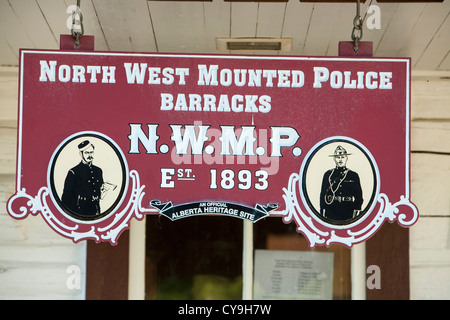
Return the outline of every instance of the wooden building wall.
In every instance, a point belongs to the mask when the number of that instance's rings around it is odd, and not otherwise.
[[[411,299],[450,299],[450,137],[450,75],[448,72],[437,76],[425,73],[413,73],[412,92],[412,173],[411,177],[412,183],[411,197],[419,209],[420,213],[419,221],[410,230],[410,273]]]
[[[420,215],[419,221],[410,230],[410,299],[450,299],[450,133],[450,73],[413,73],[412,90],[412,175],[412,200],[419,207]],[[15,189],[15,167],[17,122],[17,92],[18,68],[0,67],[0,299],[84,299],[86,295],[86,243],[75,244],[53,232],[40,217],[29,217],[24,220],[14,220],[6,213],[6,202]],[[77,268],[80,272],[80,287],[76,284]],[[390,285],[383,282],[383,269],[381,269],[381,286]],[[39,143],[38,136],[35,143]]]

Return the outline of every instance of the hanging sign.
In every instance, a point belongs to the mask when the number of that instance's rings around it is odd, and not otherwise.
[[[298,231],[306,236],[311,246],[340,243],[349,247],[370,237],[386,220],[410,227],[417,219],[418,211],[410,201],[410,59],[367,58],[152,54],[98,52],[21,50],[20,55],[20,77],[16,192],[8,202],[8,214],[17,219],[40,214],[56,232],[77,242],[86,239],[115,243],[132,218],[140,220],[147,214],[161,214],[172,220],[203,215],[229,216],[254,222],[270,217],[279,217],[286,223],[295,223]]]

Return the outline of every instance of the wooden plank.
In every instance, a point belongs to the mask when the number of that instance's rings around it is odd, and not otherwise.
[[[0,175],[9,174],[15,174],[16,170],[16,156],[17,134],[17,128],[11,127],[6,126],[0,122],[0,140],[1,138],[0,147],[1,152],[0,161]]]
[[[5,300],[82,300],[85,298],[84,287],[77,288],[72,286],[68,286],[67,283],[71,274],[67,272],[70,264],[64,263],[60,264],[48,263],[43,263],[35,260],[27,263],[5,263],[3,271],[0,274],[0,280],[2,284],[0,288],[0,299]],[[80,272],[80,276],[84,276]]]
[[[159,2],[149,1],[148,6],[153,24],[155,37],[159,52],[201,52],[202,48],[203,22],[203,3],[173,2]]]
[[[155,52],[156,48],[151,21],[146,1],[135,0],[125,1],[116,0],[104,1],[98,0],[93,2],[99,20],[109,49],[114,51],[147,52]]]
[[[447,281],[449,268],[448,236],[450,221],[450,205],[447,194],[450,189],[450,156],[446,155],[421,153],[414,153],[414,150],[447,152],[450,147],[448,140],[448,131],[449,125],[447,114],[443,112],[448,107],[448,81],[438,77],[422,76],[413,78],[412,87],[412,101],[413,115],[416,120],[412,122],[412,145],[413,151],[411,163],[411,199],[419,209],[420,217],[417,223],[409,229],[403,229],[397,226],[386,223],[376,235],[367,242],[367,265],[375,264],[379,266],[381,271],[381,290],[367,290],[367,299],[380,298],[408,298],[406,284],[408,277],[407,270],[409,270],[410,299],[431,299],[449,296],[449,289],[442,286],[443,281]],[[406,242],[406,231],[410,231],[410,268],[403,263],[406,258],[405,245],[392,247],[392,243]],[[399,296],[385,295],[382,291],[390,288],[395,292],[404,292]],[[373,257],[375,251],[379,258]],[[400,236],[399,240],[391,241]],[[395,228],[399,230],[386,230]],[[383,247],[388,249],[383,251]]]
[[[374,53],[377,56],[398,56],[401,51],[408,36],[412,30],[418,18],[426,5],[423,3],[408,3],[406,4],[399,4],[397,9],[388,26],[385,30],[383,36]],[[381,15],[384,16],[384,11],[381,9]]]
[[[37,0],[37,4],[44,15],[47,23],[52,31],[53,35],[57,39],[59,45],[59,34],[71,34],[70,28],[67,25],[67,20],[71,18],[71,14],[67,12],[68,6],[64,0]]]
[[[18,68],[14,67],[0,67],[0,152],[0,175],[15,175],[16,167],[16,153],[17,131],[18,102]]]
[[[448,107],[450,104],[450,80],[445,78],[441,80],[439,77],[426,76],[414,77],[411,83],[411,90],[412,94],[411,99],[411,120],[436,119],[450,119],[450,108]]]
[[[232,2],[231,5],[230,33],[230,37],[256,37],[257,32],[258,10],[258,3],[252,2]],[[233,51],[232,54],[256,54],[256,52],[242,51]]]
[[[18,52],[11,47],[2,34],[0,34],[0,65],[9,66],[13,66],[18,65]]]
[[[258,8],[256,31],[256,38],[278,38],[281,36],[282,32],[284,17],[286,9],[286,3],[259,3]],[[276,55],[281,53],[275,50],[261,50],[253,52],[256,54]]]
[[[419,210],[420,216],[450,216],[450,203],[448,193],[450,189],[450,156],[433,154],[413,153],[411,157],[411,180],[412,184],[411,191],[411,198]]]
[[[449,139],[450,135],[450,120],[442,120],[436,119],[431,121],[423,120],[418,120],[411,123],[412,132],[411,137],[411,150],[414,152],[426,152],[442,154],[450,154],[450,143]]]
[[[376,2],[382,2],[380,3],[387,2],[397,2],[404,3],[402,2],[409,3],[414,3],[421,2],[425,3],[434,2],[444,2],[444,0],[379,0]]]
[[[283,25],[284,17],[287,5],[286,3],[260,3],[258,10],[258,16],[256,33],[256,37],[275,37],[273,38],[281,37]]]
[[[58,49],[58,41],[46,21],[39,7],[35,1],[19,0],[9,0],[13,10],[36,48],[51,49]]]
[[[17,59],[13,64],[18,65],[18,57],[19,49],[26,47],[30,48],[34,48],[34,43],[32,41],[9,3],[5,1],[0,1],[0,35],[3,39],[3,42],[6,42],[7,47],[16,55]]]
[[[12,125],[16,126],[15,122],[17,121],[18,111],[18,67],[0,67],[0,121],[10,121],[10,123],[6,124],[8,127]]]
[[[419,254],[412,256],[411,263],[417,265],[431,266],[436,264],[443,263],[447,264],[450,266],[450,249],[448,245],[448,233],[450,229],[450,221],[449,217],[432,217],[422,216],[410,230],[411,240],[411,251],[414,251]],[[440,251],[448,251],[449,253],[443,256],[435,254]]]
[[[430,42],[424,52],[415,65],[415,69],[424,70],[436,70],[442,63],[447,56],[450,50],[450,41],[448,41],[448,37],[450,33],[450,14],[447,14],[446,18],[442,23]]]
[[[371,29],[367,28],[367,19],[369,19],[369,14],[367,13],[364,18],[365,20],[364,24],[363,37],[362,41],[373,41],[374,55],[377,47],[381,42],[398,8],[399,4],[397,3],[378,3],[376,4],[380,9],[380,14],[381,24],[380,29],[375,29],[377,28]]]
[[[448,51],[443,61],[438,65],[437,69],[440,70],[450,70],[450,51]]]
[[[231,3],[231,37],[255,37],[256,35],[257,27],[258,3]]]
[[[448,263],[447,264],[431,266],[428,267],[424,266],[418,266],[411,264],[410,270],[411,284],[411,300],[444,300],[449,298],[450,294],[448,286],[444,285],[450,283],[450,267]],[[436,253],[434,254],[442,256],[450,254],[448,251],[441,251]],[[411,255],[415,255],[414,251]]]
[[[212,3],[203,3],[204,15],[204,46],[201,52],[208,53],[218,53],[216,42],[216,38],[226,37],[230,37],[231,31],[230,21],[231,13],[231,4],[220,1],[213,1]]]
[[[295,1],[289,1],[286,8],[285,19],[282,32],[281,37],[286,38],[292,38],[292,52],[282,53],[284,54],[303,55],[303,50],[308,32],[308,28],[312,13],[313,15],[314,4],[306,3],[302,3]]]
[[[450,254],[448,236],[450,229],[450,218],[446,217],[421,217],[417,223],[411,228],[410,233],[411,240],[410,247],[410,255],[411,299],[445,299],[450,296],[450,287],[442,284],[450,283]]]
[[[338,3],[332,3],[325,5],[314,5],[313,14],[311,18],[308,32],[305,43],[304,49],[302,53],[304,55],[311,55],[316,56],[325,55],[329,44],[332,37],[333,29],[337,23],[339,14],[336,14],[341,10],[343,5]]]
[[[450,0],[443,3],[428,3],[425,7],[409,34],[402,36],[405,40],[403,47],[398,54],[399,56],[410,57],[412,58],[412,67],[414,68],[419,59],[426,48],[449,12],[450,8]]]
[[[237,3],[248,2],[258,2],[265,3],[269,2],[276,3],[283,3],[289,1],[287,0],[223,0],[226,2],[233,2]]]

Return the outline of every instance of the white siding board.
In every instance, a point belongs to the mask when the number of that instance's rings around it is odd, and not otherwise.
[[[448,193],[450,189],[450,156],[446,155],[424,154],[416,154],[412,153],[412,170],[411,179],[412,183],[411,198],[418,208],[421,216],[425,216],[429,215],[433,216],[437,215],[442,216],[450,216],[450,203]]]
[[[377,52],[377,48],[382,42],[396,12],[399,5],[398,3],[375,3],[380,9],[380,15],[381,25],[380,29],[367,29],[367,21],[364,22],[363,38],[362,41],[373,41],[373,56],[379,56]]]
[[[123,1],[117,0],[111,0],[107,1],[93,1],[101,26],[105,35],[108,48],[113,51],[126,51],[137,52],[141,51],[148,52],[156,51],[151,22],[146,1],[136,0]]]
[[[411,147],[413,151],[419,151],[421,152],[426,151],[436,153],[448,153],[450,156],[450,118],[449,121],[442,120],[430,121],[423,120],[421,121],[413,121],[411,124],[412,129],[411,142],[412,146]]]
[[[50,264],[33,261],[29,263],[11,263],[5,262],[3,272],[0,273],[0,283],[2,283],[0,290],[0,299],[17,300],[31,300],[36,299],[43,300],[81,300],[85,298],[85,289],[69,288],[66,284],[69,279],[70,274],[66,272],[68,266],[66,263],[60,264]]]
[[[19,48],[34,48],[33,42],[28,35],[24,27],[17,17],[9,3],[6,1],[0,1],[0,34],[9,46],[18,57]]]
[[[450,250],[450,240],[449,234],[450,226],[450,219],[446,217],[430,217],[422,216],[410,231],[410,250],[415,251],[423,250],[423,255],[414,255],[410,260],[416,264],[419,264],[423,266],[435,264],[437,260],[450,264],[450,251],[448,255],[441,257],[435,254],[438,251]],[[428,250],[428,254],[424,253]]]
[[[438,65],[437,69],[440,70],[450,70],[450,50],[449,50],[446,55],[442,62]]]
[[[333,30],[338,22],[339,13],[343,6],[342,4],[334,3],[327,3],[326,6],[320,5],[314,5],[313,14],[310,23],[308,33],[306,37],[305,44],[302,54],[305,55],[321,56],[326,54],[333,32]]]
[[[411,88],[412,92],[411,101],[411,120],[426,119],[450,119],[450,80],[424,76],[412,81]]]
[[[190,3],[186,2],[171,2],[149,1],[148,4],[150,13],[154,28],[154,31],[159,52],[173,52],[182,53],[197,52],[202,50],[203,20],[203,5],[199,2]]]
[[[45,19],[39,7],[35,1],[23,0],[9,0],[14,12],[23,26],[34,45],[34,47],[39,48],[55,49],[59,47],[59,39],[56,39]]]
[[[216,1],[203,3],[204,9],[204,46],[200,53],[217,53],[216,38],[230,37],[231,33],[230,16],[231,18],[231,3],[226,3],[222,1]]]
[[[256,30],[256,38],[277,38],[281,37],[283,25],[284,18],[286,9],[286,3],[260,3],[258,9],[258,14]],[[281,53],[277,51],[268,50],[262,51],[263,50],[255,52],[256,54],[265,55],[276,55]]]
[[[0,67],[0,123],[7,121],[12,122],[5,126],[9,127],[12,123],[15,127],[16,125],[15,120],[17,120],[18,110],[18,68],[10,67]]]
[[[408,36],[412,30],[415,23],[425,7],[425,3],[403,3],[398,5],[397,9],[384,33],[382,40],[377,47],[375,53],[378,56],[398,56],[401,51]],[[384,15],[384,11],[381,9],[381,15]]]
[[[429,300],[434,299],[449,299],[450,295],[450,239],[449,235],[450,225],[450,219],[446,217],[421,217],[417,223],[410,229],[410,275],[411,299],[425,299]]]
[[[281,36],[285,12],[286,10],[286,3],[259,3],[258,14],[256,37],[268,37],[277,38]]]
[[[410,271],[410,300],[448,300],[450,295],[450,290],[448,284],[450,281],[450,265],[441,263],[433,266],[420,266],[412,264]],[[450,251],[434,251],[432,256],[441,256],[450,255]],[[410,254],[414,256],[414,253]]]
[[[71,13],[67,13],[67,9],[69,5],[76,4],[76,2],[72,3],[68,5],[64,0],[36,0],[40,8],[44,15],[47,22],[51,29],[53,34],[59,43],[59,36],[62,34],[71,34],[71,30],[67,25],[67,19],[71,17]]]
[[[242,37],[256,37],[257,33],[258,9],[258,3],[250,2],[232,2],[231,4],[230,33],[231,37],[239,38]],[[235,50],[230,53],[237,54],[254,54],[257,52],[245,51],[239,51]]]
[[[16,168],[16,163],[15,158],[16,160],[17,128],[8,128],[0,127],[0,138],[2,141],[2,154],[0,157],[0,175],[9,174],[15,174]]]
[[[412,66],[414,68],[426,48],[439,28],[442,22],[448,14],[450,9],[450,1],[446,1],[443,3],[432,2],[426,4],[426,6],[417,20],[411,32],[407,35],[405,35],[406,41],[403,47],[399,52],[399,56],[408,56],[412,58]]]
[[[231,5],[231,37],[255,37],[257,30],[258,8],[258,4],[249,2],[238,3],[233,2]]]
[[[17,65],[18,63],[18,51],[13,49],[6,40],[2,34],[0,34],[0,65],[11,66]]]
[[[450,31],[450,11],[432,39],[422,55],[415,66],[415,69],[422,70],[436,70],[442,63],[447,56],[450,50],[450,43],[449,39]]]
[[[283,54],[302,55],[305,44],[306,38],[308,32],[308,28],[311,17],[313,13],[314,3],[302,3],[299,1],[289,1],[287,5],[284,22],[283,29],[281,36],[287,38],[292,38],[292,52],[283,52]]]

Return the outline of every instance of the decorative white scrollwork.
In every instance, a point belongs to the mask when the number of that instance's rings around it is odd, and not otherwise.
[[[286,210],[276,214],[281,216],[286,224],[294,220],[297,226],[297,231],[302,233],[308,240],[311,247],[325,244],[327,247],[333,243],[339,243],[349,247],[353,245],[364,241],[371,237],[381,226],[385,220],[392,222],[397,221],[401,226],[408,227],[414,224],[418,218],[418,210],[410,201],[407,197],[401,196],[399,201],[393,204],[389,201],[389,197],[383,193],[378,194],[377,199],[379,206],[378,212],[374,215],[367,211],[368,218],[359,222],[349,225],[348,228],[343,227],[335,228],[331,225],[325,223],[321,223],[319,219],[313,219],[310,214],[303,210],[297,198],[297,186],[300,179],[298,173],[293,173],[290,177],[288,187],[283,189],[284,193],[283,197],[286,204]],[[409,211],[402,211],[402,209],[409,209]]]
[[[298,174],[292,173],[290,177],[287,189],[283,188],[284,193],[283,198],[286,204],[286,210],[278,214],[283,216],[283,221],[287,223],[294,220],[297,226],[297,231],[302,233],[306,236],[310,243],[310,246],[313,247],[317,244],[325,244],[325,238],[329,235],[329,231],[323,231],[316,227],[313,222],[311,217],[304,212],[301,208],[297,199],[296,187],[298,184],[300,178]]]
[[[36,215],[40,213],[50,227],[63,236],[71,239],[75,242],[88,239],[92,239],[97,242],[106,241],[112,244],[117,244],[117,240],[122,231],[129,227],[129,222],[133,217],[141,221],[146,213],[157,213],[156,209],[142,207],[142,199],[145,193],[144,191],[145,185],[141,186],[138,171],[132,170],[129,175],[131,179],[131,193],[127,204],[119,211],[114,212],[104,220],[100,221],[91,221],[87,222],[70,217],[62,213],[54,206],[50,207],[47,202],[49,191],[49,187],[41,187],[35,197],[28,195],[24,188],[16,191],[18,192],[8,200],[8,211],[11,216],[16,219],[21,219],[26,218],[29,214]],[[20,205],[20,201],[26,201],[26,205]],[[16,212],[17,203],[19,212]]]

